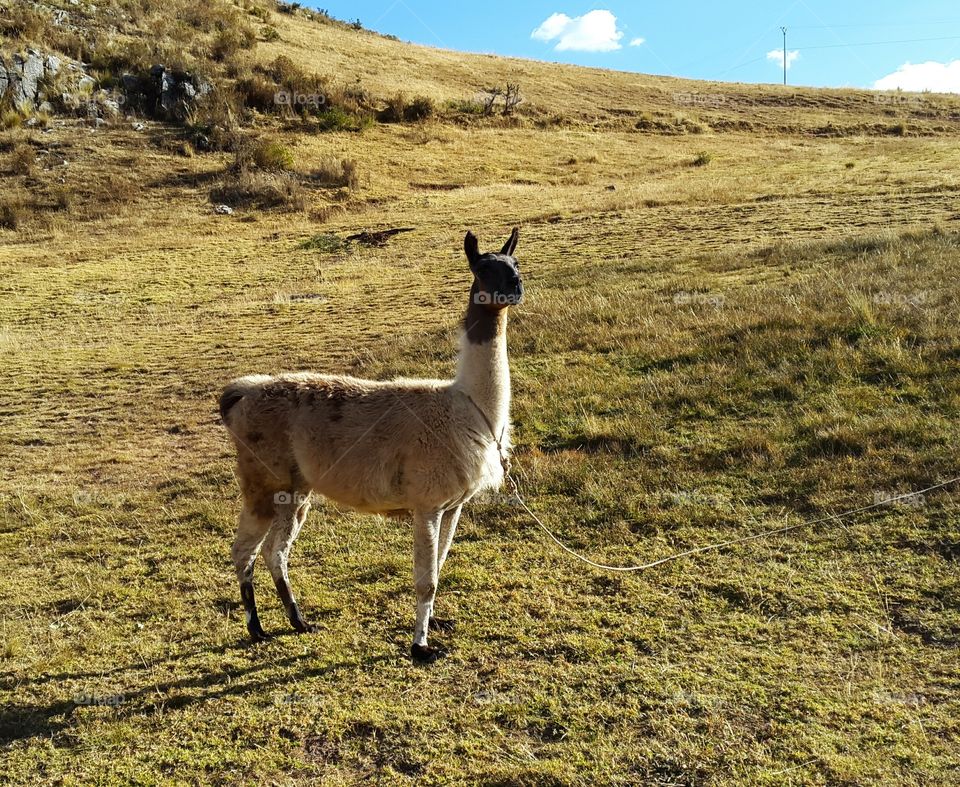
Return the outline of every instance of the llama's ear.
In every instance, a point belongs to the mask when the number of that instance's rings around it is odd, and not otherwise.
[[[512,256],[517,245],[518,239],[519,228],[514,227],[510,236],[504,245],[500,253],[507,256]]]
[[[469,230],[466,234],[464,241],[464,250],[471,268],[475,266],[479,260],[480,256],[478,241],[476,236]]]

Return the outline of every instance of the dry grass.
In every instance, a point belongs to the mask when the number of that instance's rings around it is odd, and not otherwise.
[[[359,167],[356,161],[352,159],[344,159],[331,156],[318,160],[317,165],[311,171],[309,176],[310,180],[320,186],[333,187],[345,187],[349,189],[355,189],[359,187],[360,183]]]
[[[571,545],[609,563],[637,560],[865,504],[955,475],[960,403],[958,188],[960,151],[949,123],[935,136],[810,136],[829,119],[846,128],[878,122],[883,111],[855,92],[724,86],[756,109],[749,130],[741,103],[688,112],[703,134],[645,133],[639,158],[637,120],[601,108],[670,113],[671,92],[710,94],[721,87],[437,52],[250,6],[250,18],[276,26],[282,41],[256,47],[262,64],[285,52],[305,70],[360,78],[376,97],[404,90],[442,102],[470,98],[473,82],[522,81],[526,100],[513,127],[460,121],[443,111],[423,126],[376,125],[363,133],[314,134],[262,120],[257,132],[294,154],[294,172],[234,168],[235,153],[175,154],[183,131],[151,123],[145,132],[57,123],[35,146],[22,128],[2,135],[3,203],[25,218],[0,234],[0,372],[7,381],[0,427],[0,627],[2,778],[19,783],[188,779],[194,783],[809,784],[952,784],[958,758],[958,495],[946,491],[854,519],[627,577],[587,571],[553,548],[509,500],[494,496],[471,504],[440,587],[441,612],[459,619],[451,655],[431,670],[413,670],[406,657],[412,612],[407,527],[318,505],[292,557],[294,584],[321,634],[248,647],[228,552],[238,504],[230,447],[214,413],[221,383],[240,373],[305,368],[373,376],[450,374],[469,277],[459,246],[468,227],[491,249],[517,223],[528,299],[510,320],[518,476],[528,500]],[[214,216],[208,199],[221,180],[231,197],[311,208]],[[344,242],[355,231],[414,226],[380,250]],[[257,574],[266,627],[281,630],[282,614],[263,573]],[[19,144],[38,151],[31,174],[15,174],[9,160]],[[544,106],[564,122],[536,124]],[[713,154],[709,166],[689,166],[701,150]]]
[[[298,177],[293,173],[281,171],[242,170],[230,173],[216,186],[210,191],[210,201],[216,203],[223,203],[233,207],[250,207],[262,209],[279,208],[290,210],[305,210],[308,204],[308,196]]]
[[[251,164],[263,170],[272,171],[290,171],[294,169],[294,156],[292,151],[278,140],[267,139],[255,143],[250,150],[249,157]],[[242,154],[238,154],[238,164],[242,165]]]

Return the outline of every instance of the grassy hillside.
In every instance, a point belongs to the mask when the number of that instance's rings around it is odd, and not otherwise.
[[[424,94],[440,102],[468,100],[489,86],[518,81],[526,99],[526,113],[546,124],[578,123],[592,126],[665,131],[669,133],[699,133],[707,129],[721,130],[742,129],[793,131],[831,135],[855,133],[901,134],[906,133],[955,133],[960,125],[960,103],[955,96],[900,94],[858,90],[819,90],[771,85],[754,85],[696,81],[451,51],[413,45],[370,33],[280,14],[274,20],[281,39],[261,46],[257,56],[286,55],[310,70],[344,76],[344,81],[355,80],[384,98],[399,93]]]
[[[210,55],[218,23],[196,25],[188,64],[234,94],[230,150],[198,150],[191,120],[53,118],[0,131],[1,222],[0,233],[0,369],[6,381],[0,409],[0,775],[10,783],[139,783],[826,784],[949,784],[960,780],[960,581],[960,507],[955,487],[820,527],[626,576],[586,569],[558,550],[505,495],[471,502],[440,585],[439,612],[458,621],[447,658],[424,670],[407,658],[413,614],[410,526],[317,503],[292,555],[292,580],[320,633],[248,646],[229,551],[239,503],[230,446],[215,410],[221,384],[237,374],[306,368],[379,377],[451,375],[470,279],[460,244],[469,227],[491,248],[516,224],[528,297],[510,322],[517,474],[528,503],[572,546],[604,562],[627,563],[865,505],[960,475],[960,232],[958,99],[923,95],[881,102],[871,93],[700,83],[424,49],[304,14],[210,5],[210,14],[250,24],[259,40],[222,62]],[[247,107],[238,84],[282,56],[327,85],[361,129],[322,131],[322,120]],[[480,89],[518,80],[525,100],[510,118],[464,110]],[[112,33],[117,50],[146,36],[164,9],[140,4]],[[377,120],[399,92],[432,100],[431,116],[414,123]],[[268,631],[285,627],[266,572],[257,569],[261,614]],[[413,226],[381,249],[344,240],[356,231]],[[679,103],[676,96],[723,96],[712,105]],[[108,29],[92,11],[84,36]],[[41,27],[33,45],[56,44]]]

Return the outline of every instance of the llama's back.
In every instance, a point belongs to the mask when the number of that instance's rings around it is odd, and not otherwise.
[[[240,475],[253,477],[256,484],[279,491],[304,491],[312,489],[337,502],[364,512],[388,513],[455,502],[487,483],[489,453],[468,404],[453,396],[449,382],[433,380],[370,381],[346,376],[294,373],[275,376],[249,376],[229,383],[221,398],[221,412],[238,448]]]
[[[297,463],[312,488],[330,499],[364,512],[385,513],[435,505],[456,497],[467,484],[473,458],[465,454],[455,424],[449,382],[433,380],[397,380],[382,382],[345,377],[296,380],[305,385],[292,422],[292,442]]]

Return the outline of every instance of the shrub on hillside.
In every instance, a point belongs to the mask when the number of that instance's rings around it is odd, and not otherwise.
[[[692,166],[701,167],[708,165],[712,160],[712,154],[706,151],[700,151],[695,157],[692,162]]]
[[[352,159],[342,159],[330,156],[322,159],[310,175],[311,180],[318,185],[330,187],[345,187],[352,190],[359,186],[359,173],[357,162]]]
[[[188,138],[196,149],[200,151],[220,150],[225,151],[235,151],[241,140],[241,135],[238,118],[240,101],[234,91],[221,87],[214,87],[210,92],[199,98],[187,114],[185,125]]]
[[[253,164],[260,169],[271,171],[291,171],[294,166],[294,159],[292,151],[281,143],[275,140],[265,140],[257,143],[252,147],[251,158]]]
[[[27,176],[33,174],[36,162],[37,155],[35,150],[31,145],[25,144],[18,144],[14,148],[11,154],[10,161],[10,169],[13,174]]]
[[[211,57],[218,62],[225,62],[235,59],[240,52],[252,49],[257,44],[257,35],[252,28],[243,26],[218,31],[211,45]]]
[[[277,110],[278,85],[272,80],[261,74],[256,73],[237,81],[236,85],[237,93],[245,107],[265,113],[273,112]]]
[[[0,228],[14,230],[16,230],[22,226],[29,216],[30,210],[29,206],[21,194],[10,193],[3,196],[0,200]]]
[[[318,114],[315,121],[318,131],[360,131],[372,124],[373,120],[369,115],[350,113],[339,107],[332,107]]]
[[[22,124],[24,119],[20,112],[14,109],[10,109],[0,112],[0,129],[6,130],[18,127]]]
[[[435,112],[435,106],[433,100],[424,96],[417,96],[409,101],[402,93],[398,93],[387,101],[386,106],[378,113],[378,119],[387,123],[414,122],[430,118]]]
[[[407,107],[404,115],[404,119],[410,121],[417,121],[426,119],[434,115],[435,111],[435,105],[432,99],[425,96],[416,96]]]
[[[47,18],[35,10],[16,4],[13,8],[4,9],[3,13],[0,17],[0,34],[7,38],[35,42],[40,40],[48,30],[49,26]]]
[[[269,172],[258,170],[242,170],[227,175],[221,183],[211,189],[210,198],[212,202],[236,206],[254,207],[263,209],[274,208],[282,208],[290,210],[304,210],[307,205],[307,194],[299,180],[292,172]]]

